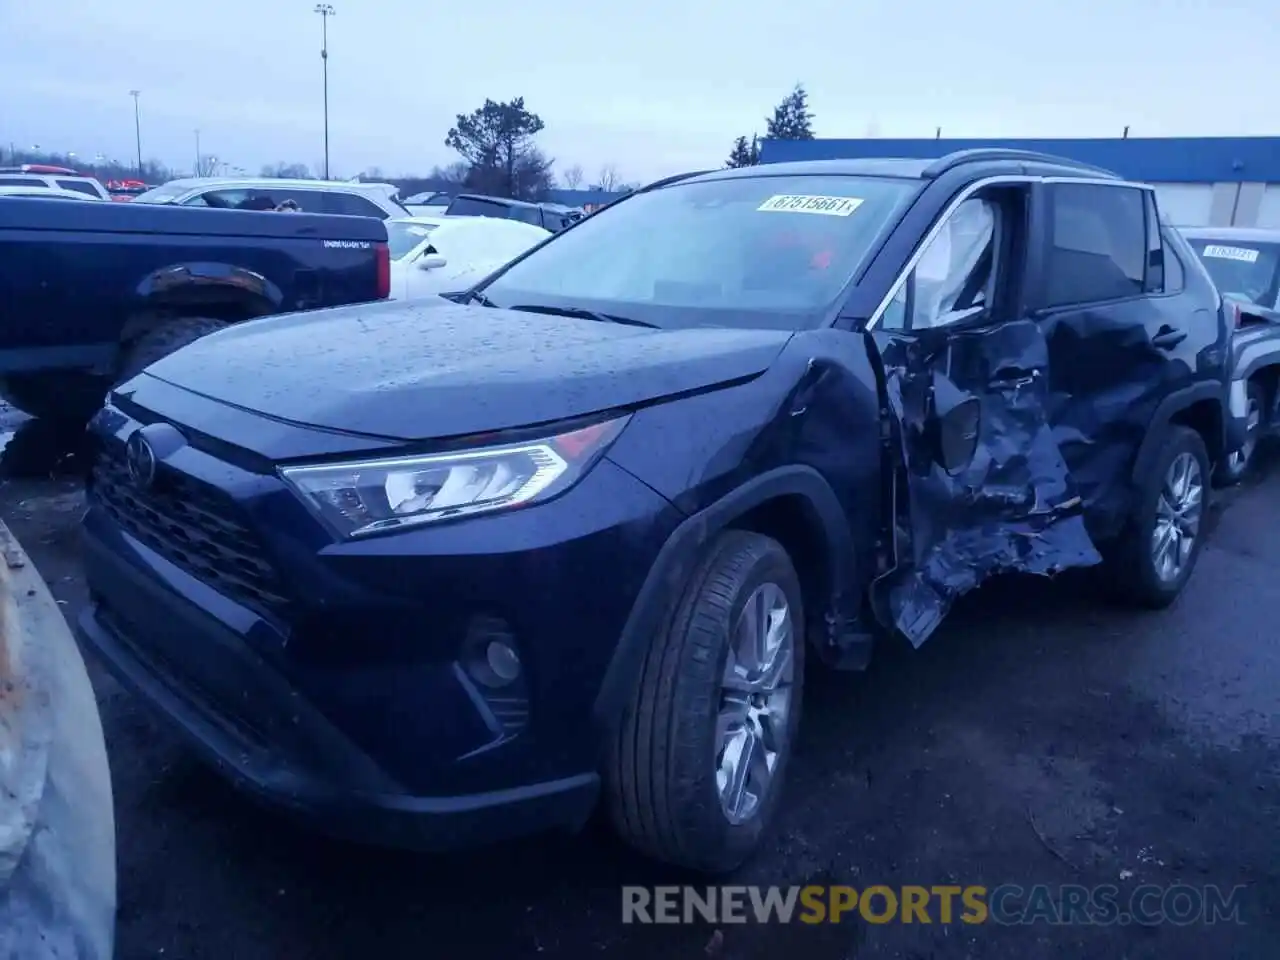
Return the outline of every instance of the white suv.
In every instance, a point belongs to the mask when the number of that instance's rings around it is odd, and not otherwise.
[[[23,173],[0,173],[0,186],[9,187],[29,187],[67,190],[82,194],[89,199],[110,200],[110,195],[103,184],[93,178],[64,175],[57,175],[21,172]]]
[[[190,178],[175,180],[137,195],[132,202],[181,205],[228,209],[273,210],[290,200],[300,212],[336,214],[371,217],[383,220],[410,216],[398,200],[396,187],[391,184],[267,178]]]

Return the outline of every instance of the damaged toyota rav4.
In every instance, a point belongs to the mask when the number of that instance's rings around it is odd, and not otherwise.
[[[1162,226],[1151,189],[1056,157],[989,149],[930,160],[819,162],[718,171],[661,181],[572,226],[466,292],[427,302],[367,305],[258,320],[204,337],[118,387],[91,426],[95,446],[85,525],[89,604],[78,625],[84,642],[233,781],[329,833],[428,850],[583,824],[601,805],[625,840],[652,857],[703,871],[729,871],[751,854],[777,810],[800,719],[806,662],[858,670],[885,637],[925,643],[957,597],[994,574],[1111,565],[1107,583],[1141,606],[1167,606],[1187,582],[1201,548],[1209,473],[1241,435],[1227,405],[1228,332],[1219,294],[1185,242]]]

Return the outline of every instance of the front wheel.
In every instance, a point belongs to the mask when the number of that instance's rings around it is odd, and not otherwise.
[[[1202,437],[1195,431],[1185,426],[1171,426],[1147,475],[1142,480],[1130,521],[1108,558],[1107,582],[1120,599],[1156,610],[1171,605],[1191,575],[1203,544],[1209,489],[1210,463]]]
[[[611,752],[607,780],[612,819],[622,838],[647,856],[711,874],[732,871],[754,853],[776,809],[799,721],[803,680],[804,614],[798,577],[786,550],[773,539],[753,532],[729,531],[720,537],[692,578],[665,631],[652,640]]]

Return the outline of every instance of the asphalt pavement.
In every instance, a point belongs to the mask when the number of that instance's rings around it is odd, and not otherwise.
[[[842,960],[846,958],[1134,958],[1275,957],[1280,921],[1280,456],[1271,468],[1217,499],[1211,538],[1184,596],[1169,612],[1134,613],[1101,604],[1089,577],[1011,578],[983,588],[959,606],[945,627],[918,652],[899,644],[881,651],[867,674],[812,676],[801,737],[778,832],[732,882],[741,884],[958,885],[1115,884],[1123,894],[1143,884],[1242,887],[1239,923],[1065,925],[872,924],[856,918],[837,925],[623,926],[620,886],[688,881],[629,855],[597,824],[578,837],[553,836],[460,855],[426,856],[366,849],[318,837],[241,797],[204,768],[137,702],[94,669],[113,770],[120,868],[117,949],[119,960],[300,960],[425,958],[686,958]],[[86,600],[76,549],[82,507],[75,440],[26,424],[0,453],[0,509],[71,618]]]

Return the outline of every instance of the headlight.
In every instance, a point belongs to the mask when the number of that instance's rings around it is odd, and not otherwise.
[[[618,435],[628,418],[622,417],[535,441],[400,458],[280,468],[281,476],[325,524],[344,538],[528,505],[558,495],[578,481]]]

